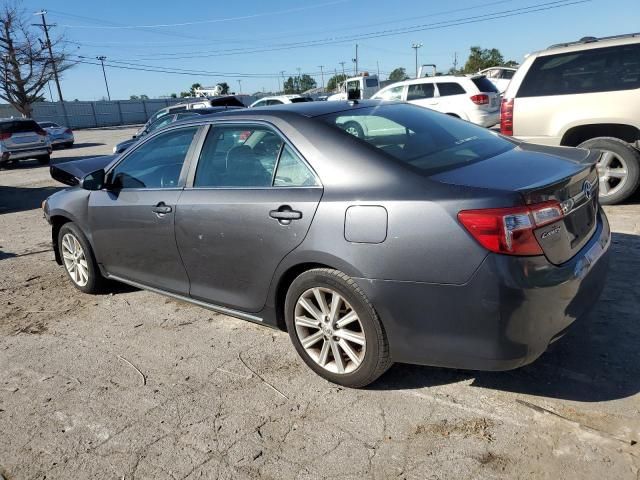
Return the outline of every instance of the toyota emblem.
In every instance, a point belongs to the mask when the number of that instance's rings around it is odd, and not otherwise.
[[[582,191],[587,199],[590,200],[592,197],[592,186],[591,184],[588,180],[584,182],[582,187]]]

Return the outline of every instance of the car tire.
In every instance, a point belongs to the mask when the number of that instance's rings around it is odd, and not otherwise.
[[[361,125],[354,121],[348,121],[343,124],[342,127],[344,131],[358,138],[364,138],[365,134],[363,129]]]
[[[586,141],[577,146],[580,148],[601,150],[603,154],[598,164],[599,184],[599,200],[601,204],[610,205],[619,203],[627,199],[637,190],[640,183],[640,151],[624,141],[613,137],[598,137]],[[617,169],[626,171],[626,175],[622,177],[606,175]]]
[[[78,226],[72,222],[68,222],[61,227],[58,236],[58,246],[59,254],[63,264],[64,269],[72,283],[77,289],[85,293],[97,293],[101,291],[104,284],[104,280],[97,265],[94,254],[88,241]]]
[[[37,157],[38,162],[43,165],[45,165],[50,163],[50,155],[47,155],[43,156]]]
[[[359,286],[347,275],[337,270],[323,268],[309,270],[298,276],[292,283],[287,292],[285,303],[285,319],[289,335],[296,350],[306,364],[317,374],[333,383],[353,388],[365,387],[377,379],[392,365],[387,338],[382,324],[375,310]],[[336,298],[336,315],[331,319],[331,312],[334,298]],[[315,309],[316,316],[304,307],[305,303]],[[325,301],[318,299],[318,292]],[[345,325],[339,325],[342,321],[347,321]]]

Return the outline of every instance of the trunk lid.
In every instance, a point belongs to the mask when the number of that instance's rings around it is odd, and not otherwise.
[[[558,221],[535,230],[534,233],[545,255],[551,263],[558,265],[570,260],[588,241],[596,230],[596,216],[598,208],[598,177],[596,169],[596,162],[600,153],[579,149],[521,144],[516,148],[486,160],[434,175],[432,179],[444,183],[520,193],[525,204],[534,204],[550,201],[558,201],[564,213],[564,218]]]

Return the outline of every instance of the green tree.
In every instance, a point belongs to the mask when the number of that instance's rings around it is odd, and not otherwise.
[[[333,91],[337,89],[339,83],[343,82],[346,80],[347,76],[344,74],[338,74],[333,76],[329,79],[326,87],[327,91]]]
[[[475,73],[486,68],[497,66],[508,66],[517,65],[517,63],[512,60],[505,62],[504,58],[500,51],[494,48],[490,49],[484,49],[479,46],[472,46],[470,49],[470,53],[462,71],[462,73],[470,74]]]
[[[306,74],[303,74],[300,78],[300,91],[303,92],[317,87],[317,83],[315,79],[314,79],[310,76]]]
[[[404,67],[398,67],[393,70],[389,75],[388,79],[395,82],[397,81],[401,81],[405,80],[409,78]]]
[[[199,88],[202,88],[202,85],[199,83],[194,83],[190,88],[190,89],[189,93],[191,97],[195,97],[195,90]]]
[[[186,92],[184,91],[180,93],[180,98],[186,98],[191,96],[190,92]]]
[[[298,77],[289,77],[284,83],[283,85],[285,94],[289,94],[298,93],[299,91],[299,86]]]
[[[148,95],[144,94],[141,94],[140,97],[141,100],[149,100],[149,99]]]
[[[141,98],[137,95],[130,95],[130,100],[138,100]]]
[[[178,98],[178,95],[175,93],[171,93],[170,96],[170,98],[174,99]]]
[[[222,82],[218,84],[222,89],[222,95],[225,95],[229,93],[229,89],[230,89],[229,85],[226,82]]]

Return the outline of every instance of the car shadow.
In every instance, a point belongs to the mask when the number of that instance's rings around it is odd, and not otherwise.
[[[73,147],[67,148],[60,148],[59,150],[56,148],[57,151],[72,150],[83,148],[93,147],[106,145],[105,143],[99,142],[87,142],[83,143],[74,143]]]
[[[369,388],[376,390],[392,390],[415,389],[458,382],[473,379],[471,386],[535,395],[545,397],[588,402],[606,401],[628,397],[640,392],[640,316],[638,312],[640,293],[635,285],[640,266],[640,236],[613,232],[610,260],[610,268],[605,288],[601,297],[591,313],[576,322],[564,337],[552,345],[538,360],[527,366],[507,372],[488,372],[466,371],[397,364]]]
[[[41,187],[33,188],[6,186],[0,186],[0,215],[7,213],[17,212],[31,210],[40,208],[43,200],[54,193],[62,189],[64,187]]]

